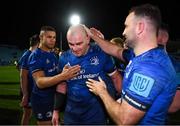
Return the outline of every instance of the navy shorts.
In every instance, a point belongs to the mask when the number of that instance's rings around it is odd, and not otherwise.
[[[101,103],[99,102],[90,103],[89,105],[83,106],[82,106],[81,102],[80,104],[72,103],[68,102],[66,106],[66,107],[64,115],[64,124],[67,125],[79,125],[77,124],[82,125],[105,125],[107,120],[106,119],[106,114],[105,109]]]
[[[54,101],[54,97],[50,97],[46,98],[48,97],[43,98],[38,96],[39,95],[32,94],[31,99],[32,108],[34,116],[35,116],[38,121],[50,121],[52,119],[53,109]]]

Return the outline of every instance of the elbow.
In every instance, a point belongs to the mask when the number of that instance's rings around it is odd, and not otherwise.
[[[44,84],[39,80],[36,80],[36,84],[39,89],[41,89],[46,88]]]
[[[116,119],[114,119],[114,122],[118,125],[124,125],[126,123],[124,122],[119,118]]]
[[[171,106],[168,111],[168,113],[174,113],[178,111],[180,109],[178,107],[172,106],[174,107]]]
[[[38,83],[36,83],[38,88],[42,89],[45,88],[42,84]]]
[[[125,120],[118,119],[116,122],[117,125],[125,125],[130,124]]]
[[[132,125],[133,123],[132,124],[129,118],[128,117],[130,116],[125,117],[127,116],[121,115],[118,114],[116,117],[118,118],[115,118],[115,121],[117,125]]]

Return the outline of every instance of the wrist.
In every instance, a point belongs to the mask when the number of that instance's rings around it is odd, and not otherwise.
[[[104,89],[99,93],[99,97],[103,98],[102,99],[106,97],[108,93],[106,89]]]
[[[27,97],[28,95],[28,93],[23,93],[23,97]]]

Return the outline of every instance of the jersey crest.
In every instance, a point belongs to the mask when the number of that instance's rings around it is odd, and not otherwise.
[[[90,59],[91,65],[98,65],[99,64],[99,60],[97,56],[95,56]]]

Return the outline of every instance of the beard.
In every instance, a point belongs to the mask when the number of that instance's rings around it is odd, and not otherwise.
[[[134,46],[135,42],[131,40],[126,39],[125,42],[127,47],[130,48],[134,48],[135,46],[135,44]]]
[[[53,44],[49,45],[51,44],[45,44],[45,47],[49,49],[53,49],[55,45]]]

